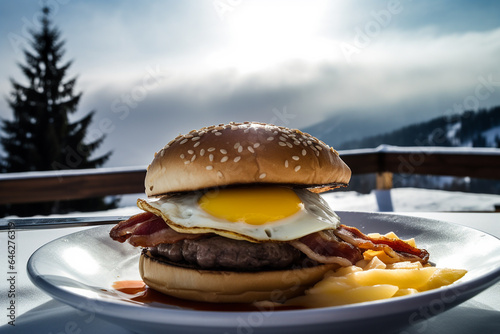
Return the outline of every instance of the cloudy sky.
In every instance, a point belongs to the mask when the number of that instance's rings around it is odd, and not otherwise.
[[[284,1],[266,0],[149,1],[45,0],[52,10],[51,17],[66,42],[66,60],[74,60],[70,75],[78,77],[77,88],[83,95],[76,118],[92,110],[97,111],[89,138],[108,135],[101,152],[113,150],[113,155],[107,166],[138,166],[148,164],[154,153],[177,134],[207,125],[231,121],[255,120],[302,128],[330,119],[357,121],[368,132],[383,132],[414,122],[471,109],[486,108],[500,104],[500,1],[413,1],[407,0],[375,1]],[[41,0],[0,1],[0,118],[10,118],[12,114],[5,100],[11,90],[10,77],[22,83],[24,79],[16,63],[24,62],[22,53],[31,29],[37,29]]]

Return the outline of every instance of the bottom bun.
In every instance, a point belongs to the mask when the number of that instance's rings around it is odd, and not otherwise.
[[[168,295],[188,300],[205,302],[228,303],[249,303],[257,301],[266,300],[277,302],[282,302],[287,299],[300,295],[309,287],[321,280],[326,272],[337,268],[338,264],[327,264],[304,268],[284,270],[252,272],[241,272],[205,270],[177,266],[154,257],[148,252],[143,252],[140,257],[139,268],[141,277],[146,284],[153,289]]]

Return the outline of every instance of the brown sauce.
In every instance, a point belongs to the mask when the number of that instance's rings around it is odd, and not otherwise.
[[[190,301],[166,295],[148,287],[142,280],[123,280],[121,281],[116,281],[112,286],[115,290],[130,296],[127,300],[136,303],[142,303],[146,304],[155,303],[159,303],[186,309],[205,311],[238,312],[269,311],[301,309],[297,307],[284,306],[273,304],[266,305],[262,304],[228,303],[214,303]]]

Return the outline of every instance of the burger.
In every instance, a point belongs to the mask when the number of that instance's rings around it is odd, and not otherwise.
[[[262,123],[250,122],[232,123],[202,128],[177,137],[156,153],[153,161],[148,167],[145,179],[145,192],[148,199],[138,199],[137,204],[144,212],[119,223],[110,230],[110,237],[117,241],[129,243],[142,249],[139,262],[139,271],[143,280],[150,288],[171,296],[194,301],[221,303],[249,303],[262,300],[282,301],[301,294],[306,289],[322,279],[326,272],[344,266],[350,266],[363,258],[363,251],[367,249],[382,250],[395,260],[428,262],[428,253],[397,239],[368,237],[356,228],[342,225],[338,216],[319,194],[335,188],[347,186],[352,172],[334,149],[318,139],[299,130]]]

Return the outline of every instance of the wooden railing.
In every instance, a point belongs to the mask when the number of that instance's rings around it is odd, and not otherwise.
[[[354,175],[358,174],[377,173],[377,188],[382,189],[392,188],[392,173],[440,175],[494,179],[500,179],[500,149],[490,148],[476,148],[408,147],[381,146],[375,149],[367,149],[343,151],[339,152],[342,158],[350,167]],[[40,202],[46,201],[78,199],[101,196],[138,193],[144,193],[144,179],[146,171],[144,166],[134,168],[106,168],[86,170],[72,170],[0,174],[0,204]]]
[[[136,193],[144,193],[144,180],[146,172],[146,168],[101,168],[99,169],[74,170],[16,173],[0,174],[0,204],[28,203],[61,200],[68,200],[113,195]]]
[[[376,173],[377,177],[376,183],[378,189],[388,189],[392,187],[392,173],[465,177],[489,179],[500,179],[500,149],[494,148],[473,148],[451,147],[399,147],[383,145],[373,149],[365,149],[344,151],[340,152],[341,157],[351,168],[353,174]]]

